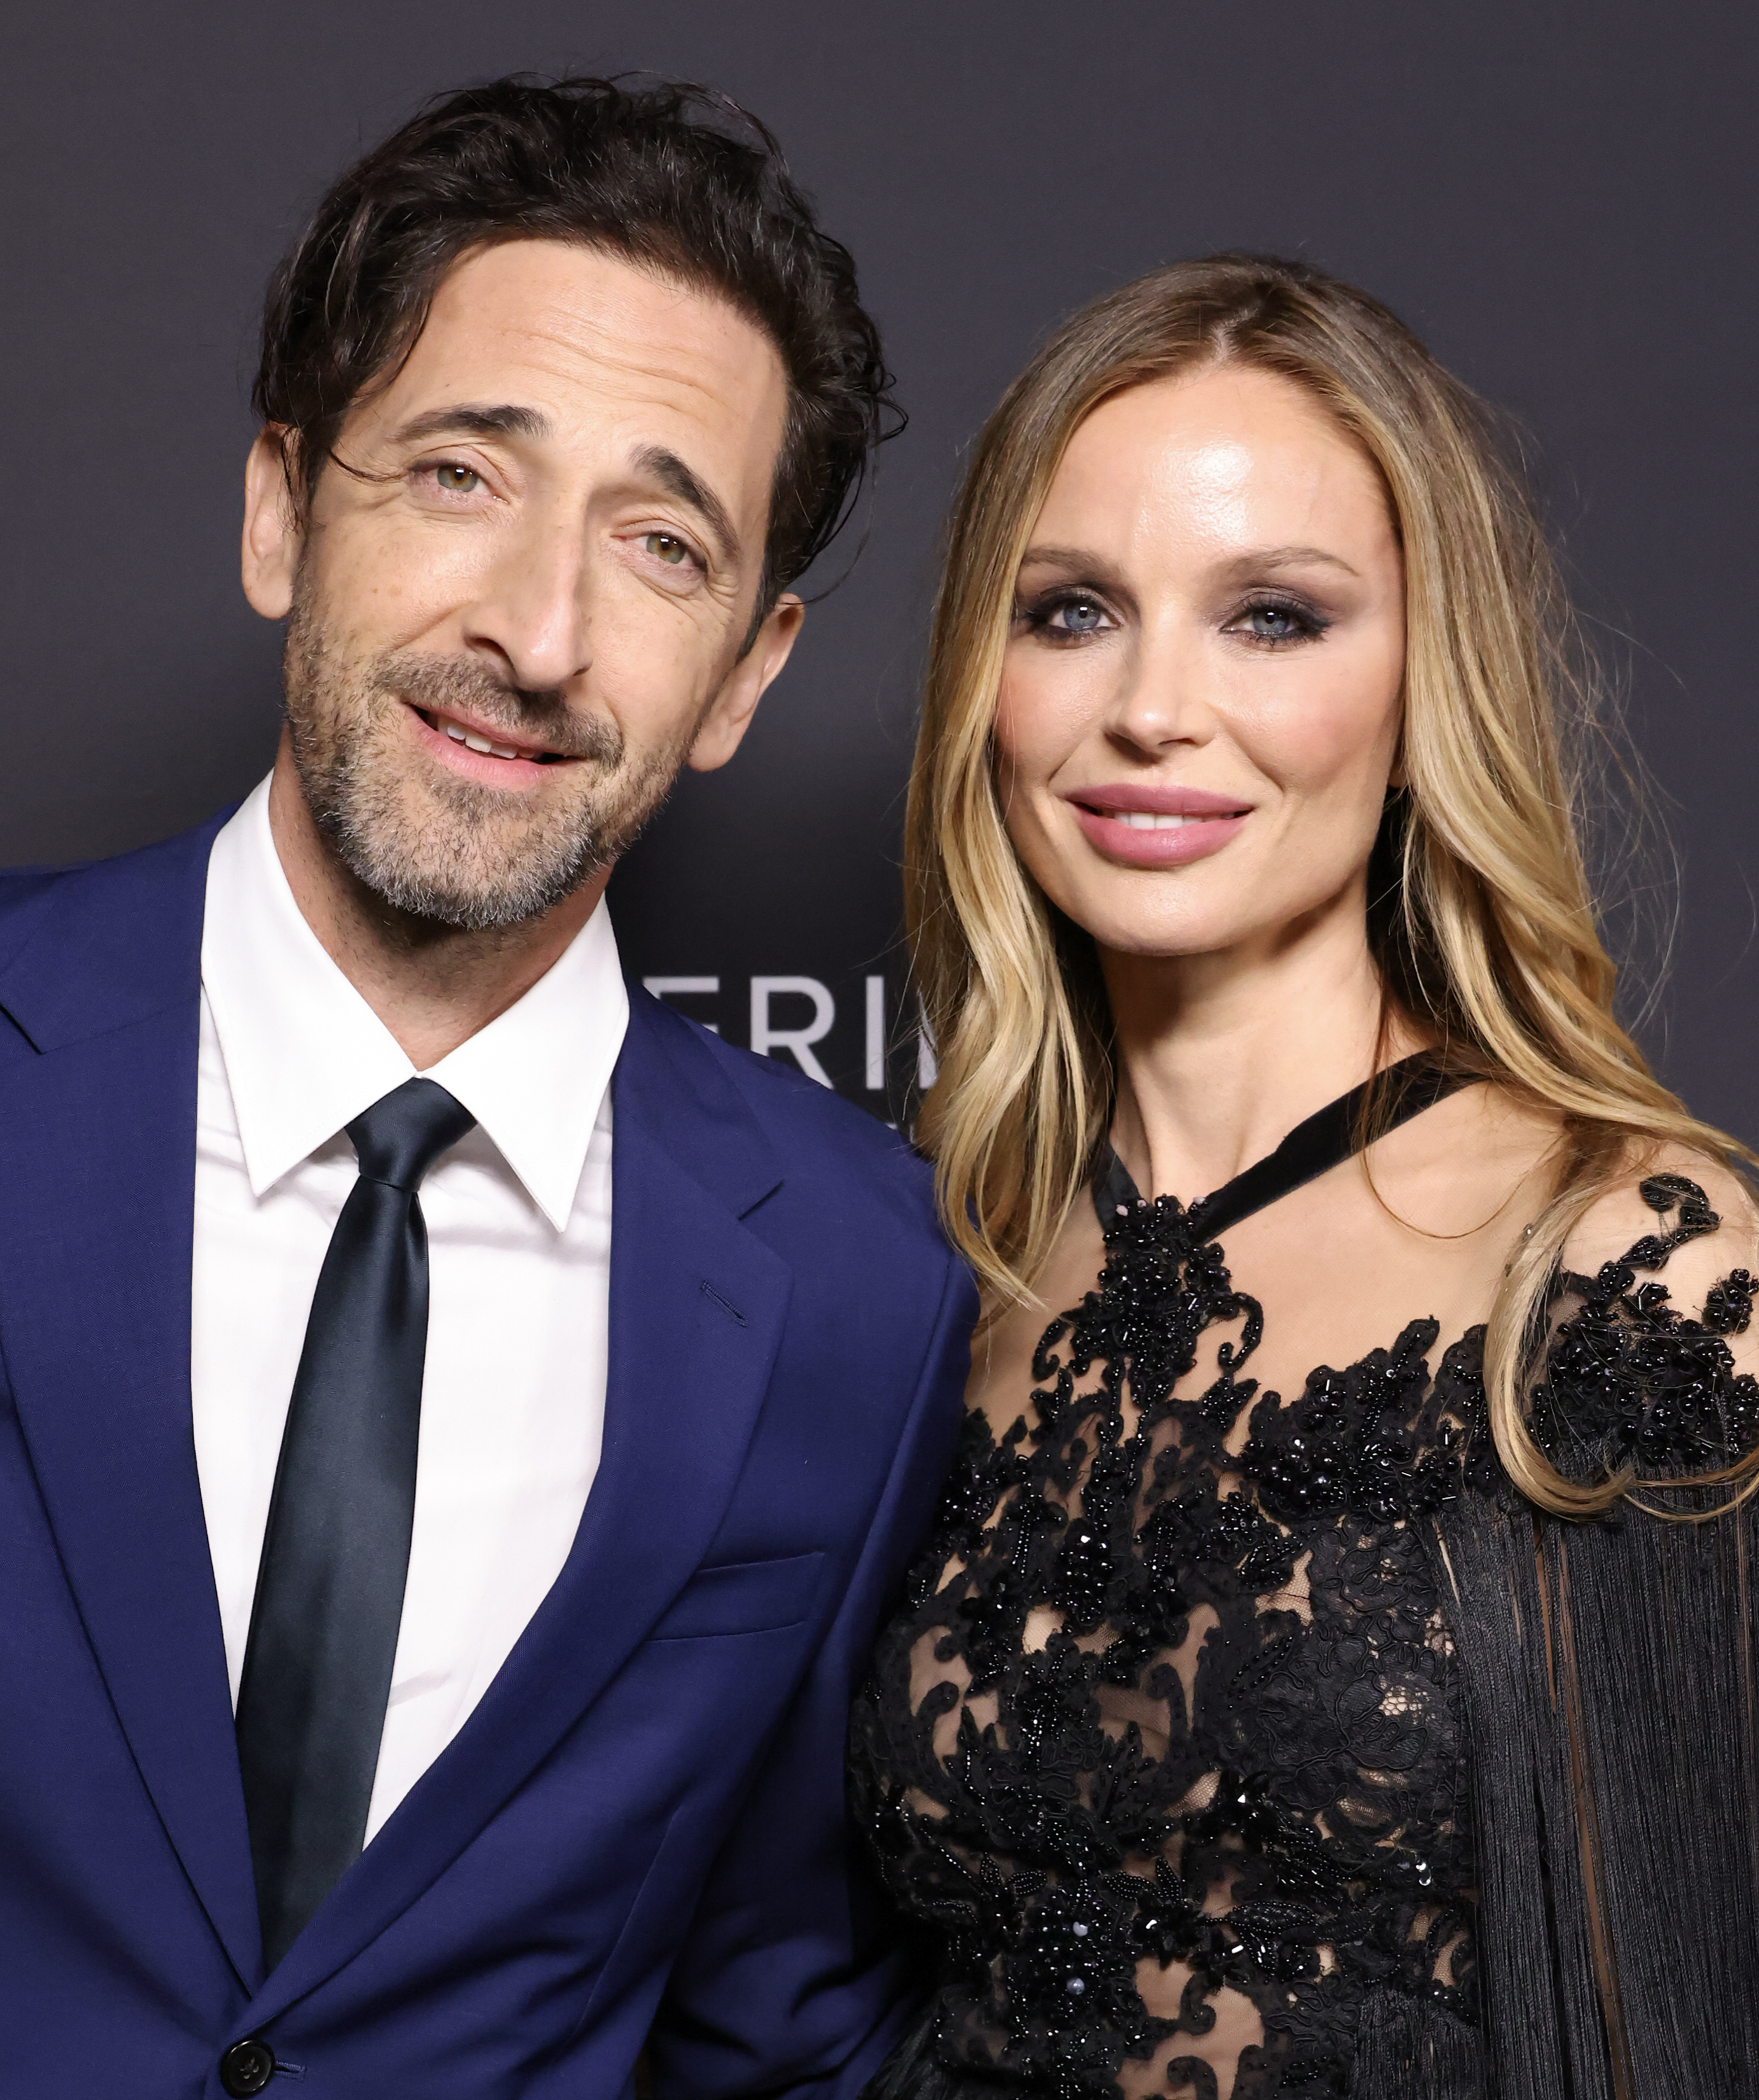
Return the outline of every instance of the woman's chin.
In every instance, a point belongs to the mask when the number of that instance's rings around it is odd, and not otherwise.
[[[1170,960],[1219,951],[1263,937],[1268,923],[1261,905],[1254,910],[1236,882],[1223,885],[1187,876],[1181,880],[1167,875],[1157,880],[1121,871],[1108,879],[1064,885],[1060,894],[1047,887],[1046,892],[1064,915],[1090,936],[1103,952],[1140,959]]]
[[[1122,922],[1104,915],[1097,915],[1091,924],[1070,913],[1071,919],[1091,937],[1101,954],[1130,961],[1170,963],[1225,951],[1245,941],[1256,929],[1182,921],[1174,925],[1162,924],[1145,926],[1140,919]]]

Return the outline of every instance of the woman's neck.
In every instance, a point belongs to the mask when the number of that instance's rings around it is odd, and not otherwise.
[[[1422,1046],[1394,1021],[1382,1043],[1382,991],[1368,949],[1364,913],[1357,898],[1260,944],[1176,959],[1105,953],[1101,956],[1116,1030],[1119,1079],[1112,1140],[1126,1167],[1144,1193],[1170,1193],[1188,1202],[1206,1195],[1270,1152],[1305,1118],[1372,1076],[1378,1055],[1396,1059]]]

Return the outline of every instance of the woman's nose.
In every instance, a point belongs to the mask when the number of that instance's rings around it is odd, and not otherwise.
[[[1144,630],[1131,655],[1109,717],[1108,729],[1116,738],[1147,752],[1157,751],[1170,744],[1205,742],[1215,728],[1215,715],[1208,695],[1201,651],[1188,636],[1177,631]]]

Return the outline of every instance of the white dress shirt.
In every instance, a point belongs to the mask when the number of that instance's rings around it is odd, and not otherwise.
[[[419,1192],[430,1246],[430,1311],[412,1540],[399,1645],[367,1830],[368,1841],[465,1723],[558,1574],[573,1541],[600,1455],[606,1370],[611,1188],[611,1077],[627,1026],[628,1007],[610,920],[602,902],[560,959],[519,1001],[426,1073],[474,1114],[478,1126],[431,1168]],[[416,1074],[409,1059],[326,952],[299,912],[272,840],[265,781],[217,836],[209,867],[203,945],[192,1302],[192,1399],[196,1456],[235,1709],[279,1449],[319,1269],[358,1169],[345,1124]]]

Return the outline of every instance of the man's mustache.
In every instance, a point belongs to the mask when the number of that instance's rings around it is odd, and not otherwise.
[[[399,651],[379,660],[369,680],[375,690],[425,711],[463,712],[487,727],[503,728],[518,740],[540,738],[545,749],[565,758],[593,761],[610,768],[621,762],[624,739],[614,720],[572,710],[559,689],[521,689],[497,678],[487,666],[471,658]]]

